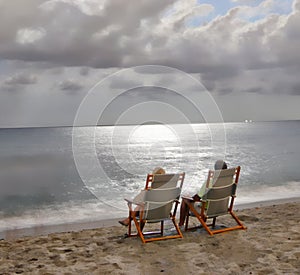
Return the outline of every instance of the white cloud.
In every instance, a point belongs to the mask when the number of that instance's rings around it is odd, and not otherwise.
[[[248,4],[253,3],[253,0],[231,0],[232,3],[243,4]]]
[[[179,27],[179,26],[183,27],[186,26],[186,20],[196,16],[200,17],[209,15],[214,9],[213,5],[207,4],[198,4],[196,0],[190,1],[192,0],[186,0],[184,1],[177,1],[171,8],[167,10],[165,15],[162,19],[163,24],[166,25]]]
[[[294,12],[299,11],[300,11],[300,0],[294,0],[293,5],[293,11],[296,11]]]
[[[278,0],[264,0],[266,1],[262,1],[259,5],[255,6],[251,5],[247,5],[237,6],[238,10],[239,10],[238,15],[241,18],[247,20],[254,20],[261,19],[266,16],[273,14],[279,14],[282,12],[286,12],[286,11],[291,9],[291,7],[287,6],[287,2]]]
[[[65,3],[69,5],[73,5],[74,7],[78,8],[84,13],[88,15],[98,15],[102,13],[104,9],[104,8],[107,4],[107,0],[91,0],[87,1],[77,0],[48,0],[40,5],[39,8],[40,8],[46,11],[50,11],[55,9],[57,4],[58,5],[61,3]]]
[[[33,43],[41,39],[46,35],[44,30],[42,29],[31,29],[25,28],[17,31],[16,40],[16,42],[22,44],[26,44]]]

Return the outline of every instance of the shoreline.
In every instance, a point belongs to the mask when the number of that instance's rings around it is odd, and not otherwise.
[[[30,227],[11,229],[5,230],[0,232],[0,240],[13,240],[24,237],[35,237],[49,235],[47,234],[59,233],[78,232],[82,230],[87,230],[101,228],[105,228],[115,226],[120,226],[117,221],[124,217],[118,217],[120,218],[107,219],[91,221],[82,221],[69,223],[48,225],[41,225]],[[300,202],[300,197],[293,197],[291,198],[277,199],[238,204],[235,204],[234,209],[239,211],[240,210],[256,208],[265,207],[274,205],[278,205],[287,203]],[[179,215],[179,211],[177,211],[177,215]]]

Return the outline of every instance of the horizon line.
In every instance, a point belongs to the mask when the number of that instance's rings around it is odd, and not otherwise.
[[[163,125],[168,124],[172,125],[176,124],[180,125],[191,124],[204,124],[208,122],[200,122],[180,123],[174,123],[176,122],[161,124],[163,123],[155,122],[147,122],[145,123],[138,124],[132,123],[110,124],[89,125],[82,125],[78,126],[70,125],[59,125],[39,126],[20,126],[4,127],[0,127],[0,130],[11,129],[25,129],[46,128],[63,128],[84,127],[104,127],[123,126],[128,126],[149,125]],[[207,124],[222,123],[245,123],[249,124],[254,123],[269,122],[273,122],[294,121],[300,121],[300,119],[283,119],[281,120],[251,120],[247,122],[245,120],[243,121],[233,121],[215,122],[211,122]]]

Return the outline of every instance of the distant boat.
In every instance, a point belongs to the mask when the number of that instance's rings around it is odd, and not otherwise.
[[[248,120],[247,119],[243,122],[248,123],[252,123],[252,122],[251,118],[250,120]]]

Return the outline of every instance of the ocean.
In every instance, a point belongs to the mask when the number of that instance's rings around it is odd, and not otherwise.
[[[206,178],[208,169],[212,169],[216,159],[224,159],[230,167],[240,165],[241,171],[236,204],[245,204],[253,202],[300,197],[300,145],[300,121],[280,121],[272,122],[176,125],[152,125],[77,127],[0,129],[0,231],[38,226],[80,222],[89,222],[126,216],[129,211],[123,197],[131,197],[144,187],[147,174],[160,165],[169,173],[186,172],[183,192],[196,192]]]

